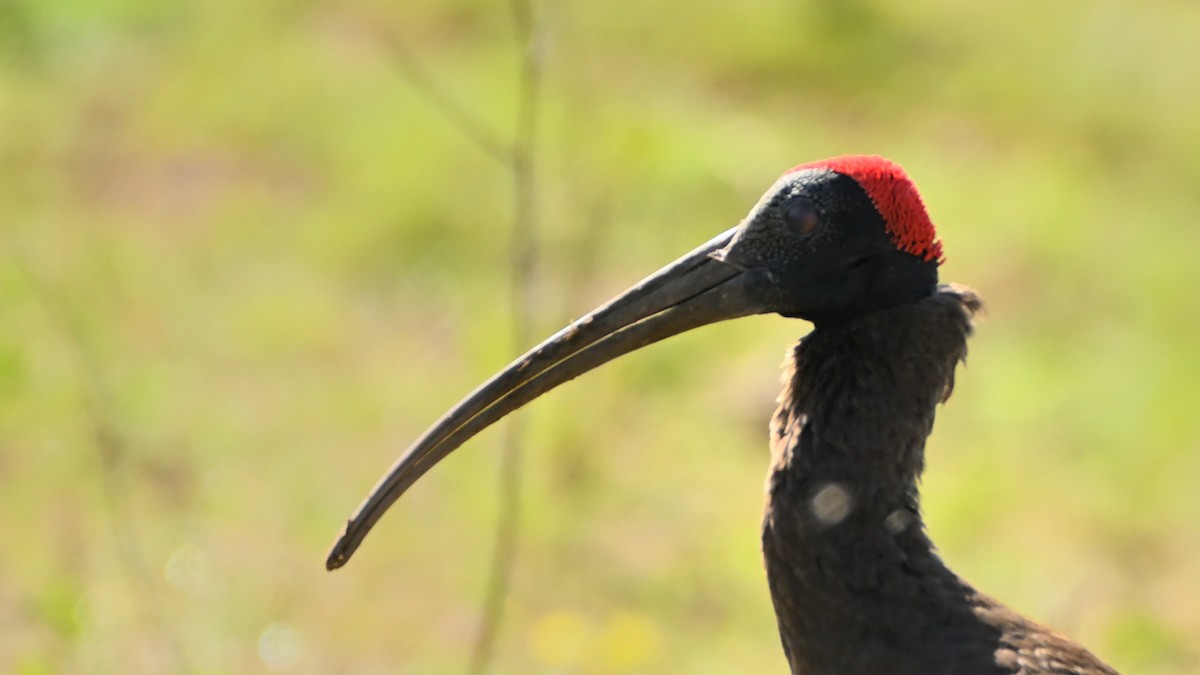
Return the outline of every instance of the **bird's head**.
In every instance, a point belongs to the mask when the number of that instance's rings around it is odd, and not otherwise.
[[[326,562],[330,570],[343,565],[385,510],[427,470],[482,429],[545,392],[593,368],[646,345],[705,324],[760,313],[774,313],[807,319],[817,326],[844,321],[866,312],[913,302],[934,292],[942,247],[914,185],[898,165],[877,156],[844,156],[798,166],[780,177],[738,226],[721,234],[550,337],[475,390],[421,436],[378,483],[349,522]]]
[[[844,156],[798,166],[782,176],[760,200],[736,230],[728,245],[712,255],[720,261],[747,270],[764,269],[772,280],[769,297],[762,299],[774,313],[807,319],[817,324],[844,320],[866,311],[898,305],[930,295],[937,283],[937,268],[941,261],[941,245],[915,186],[899,165],[877,156]]]

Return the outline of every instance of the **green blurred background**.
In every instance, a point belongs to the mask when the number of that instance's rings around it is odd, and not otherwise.
[[[455,127],[402,67],[414,54],[439,84],[503,136],[513,129],[518,57],[507,3],[470,0],[205,0],[0,0],[0,671],[20,673],[461,673],[477,623],[496,515],[498,432],[483,434],[400,501],[346,570],[326,574],[323,556],[347,515],[390,461],[443,410],[515,355],[510,318],[511,175]],[[1200,5],[1185,0],[1009,3],[808,1],[606,3],[554,0],[536,6],[546,54],[538,136],[540,243],[531,326],[540,337],[737,221],[780,172],[797,163],[846,152],[882,153],[903,164],[918,182],[947,247],[943,278],[974,286],[990,301],[966,370],[930,441],[924,503],[931,532],[955,570],[1014,607],[1079,639],[1126,673],[1200,673],[1200,304],[1196,299],[1200,218]],[[528,410],[523,530],[495,673],[785,673],[757,546],[767,429],[783,350],[808,324],[760,316],[681,336],[567,385]]]

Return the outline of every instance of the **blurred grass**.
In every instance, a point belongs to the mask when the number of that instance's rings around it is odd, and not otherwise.
[[[454,130],[399,73],[379,29],[400,31],[443,84],[502,130],[512,125],[514,57],[505,5],[464,0],[156,3],[146,0],[0,1],[0,586],[0,670],[7,672],[460,672],[475,624],[494,515],[494,434],[485,434],[406,496],[347,570],[327,576],[320,563],[342,520],[393,456],[456,399],[514,356],[507,333],[509,192],[502,169]],[[737,220],[779,172],[799,162],[846,152],[880,152],[904,164],[920,185],[949,252],[942,278],[974,285],[990,301],[969,364],[930,444],[924,503],[933,535],[956,570],[1020,609],[1077,637],[1125,672],[1184,673],[1200,671],[1200,489],[1200,358],[1195,256],[1200,247],[1199,8],[1187,2],[1016,2],[994,7],[931,0],[893,5],[869,0],[677,4],[654,0],[623,7],[564,1],[540,7],[549,38],[542,157],[543,247],[538,325],[545,334]],[[766,432],[781,352],[807,326],[762,316],[680,337],[573,383],[531,408],[526,526],[496,672],[781,672],[785,670],[756,547]],[[123,446],[115,456],[99,451],[88,410],[99,403]],[[148,573],[132,573],[121,544],[131,536]],[[105,475],[118,482],[117,510],[105,496]]]

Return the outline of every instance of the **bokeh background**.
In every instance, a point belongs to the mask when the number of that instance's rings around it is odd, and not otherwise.
[[[509,4],[476,0],[205,0],[2,0],[0,33],[0,671],[18,673],[461,673],[476,629],[496,519],[498,432],[487,432],[432,473],[391,511],[346,570],[324,572],[326,547],[380,471],[441,412],[512,357],[512,172],[462,131],[431,96],[431,81],[501,139],[513,133],[520,57]],[[780,172],[800,162],[853,151],[888,155],[916,178],[947,246],[942,278],[972,285],[990,302],[966,368],[929,444],[924,503],[932,535],[955,570],[1015,607],[1081,640],[1126,673],[1200,673],[1200,304],[1196,299],[1200,217],[1200,5],[1182,0],[982,3],[855,0],[606,3],[552,0],[535,4],[545,66],[536,139],[538,233],[528,325],[541,337],[738,220]],[[806,323],[759,316],[677,337],[574,382],[527,409],[522,533],[495,673],[785,673],[757,546],[767,431],[784,346],[808,330]]]

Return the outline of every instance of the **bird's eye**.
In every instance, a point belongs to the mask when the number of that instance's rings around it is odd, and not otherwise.
[[[802,236],[807,236],[815,232],[820,223],[820,218],[814,206],[806,200],[798,200],[789,205],[785,213],[784,219],[787,226],[793,233]]]

